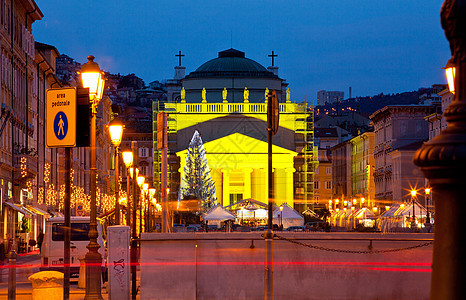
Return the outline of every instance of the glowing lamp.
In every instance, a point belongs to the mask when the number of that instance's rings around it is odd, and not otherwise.
[[[132,151],[126,151],[122,152],[122,154],[124,163],[128,169],[129,168],[132,166],[133,162],[133,155]]]
[[[104,73],[100,69],[98,64],[92,60],[96,59],[94,56],[90,55],[87,62],[81,67],[80,73],[83,87],[85,88],[89,88],[89,96],[91,101],[99,102],[102,97],[105,83],[105,79],[103,77]]]
[[[283,206],[282,205],[279,207],[281,212],[283,211]]]
[[[155,197],[154,196],[156,192],[156,189],[154,188],[149,188],[149,194],[151,197]]]
[[[357,202],[357,200],[355,199],[353,199],[353,204],[356,204]]]
[[[337,199],[334,201],[338,204],[339,203],[339,199]]]
[[[430,194],[431,190],[431,188],[425,188],[425,194],[428,195]]]
[[[143,191],[146,192],[147,192],[149,188],[149,184],[147,183],[143,183],[142,186]]]
[[[455,88],[454,83],[455,85],[456,68],[451,58],[447,63],[445,67],[444,67],[446,75],[449,88],[450,91],[453,95],[455,92]]]
[[[124,127],[120,120],[119,120],[115,118],[110,122],[108,127],[109,129],[110,136],[112,143],[115,147],[119,147],[120,144],[122,139],[123,129]]]
[[[361,203],[364,203],[365,202],[365,198],[361,198]]]
[[[144,176],[138,176],[136,177],[137,183],[138,184],[141,189],[143,185],[145,180]]]
[[[132,179],[133,177],[133,172],[135,172],[135,175],[137,179],[139,173],[139,169],[137,168],[129,168],[130,176]],[[136,171],[133,171],[134,170]]]
[[[410,192],[412,197],[415,197],[417,193],[417,191],[415,190],[411,190],[411,192]]]
[[[377,207],[374,206],[373,208],[373,212],[377,212]]]

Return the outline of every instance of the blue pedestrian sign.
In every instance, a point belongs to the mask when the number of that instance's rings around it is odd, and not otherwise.
[[[68,121],[65,113],[61,111],[56,114],[54,121],[54,129],[55,135],[59,140],[63,140],[65,138],[68,131]]]
[[[76,129],[77,99],[76,88],[61,88],[59,89],[47,89],[46,112],[46,141],[47,147],[76,147]]]

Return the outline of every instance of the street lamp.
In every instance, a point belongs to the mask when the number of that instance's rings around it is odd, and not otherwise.
[[[281,205],[280,208],[280,228],[283,229],[283,222],[282,224],[283,216],[283,205]]]
[[[145,179],[144,176],[138,176],[136,177],[137,183],[141,191],[142,196],[144,199],[143,187]],[[140,214],[139,219],[140,224],[139,225],[139,235],[141,235],[142,231],[142,202],[140,198],[139,199],[140,201],[139,206],[139,210]]]
[[[430,197],[431,188],[425,188],[425,198],[426,196],[425,203],[427,212],[426,213],[426,222],[424,223],[430,224],[429,206],[429,200],[430,202],[429,195]]]
[[[149,188],[149,193],[150,199],[148,201],[148,211],[147,216],[148,220],[149,230],[148,231],[150,232],[152,227],[151,224],[152,223],[151,216],[151,204],[154,198],[156,191],[156,189],[154,188]]]
[[[133,155],[132,151],[128,150],[123,152],[122,153],[123,160],[126,167],[126,171],[127,191],[127,214],[126,218],[127,222],[127,226],[129,226],[130,222],[130,200],[129,202],[130,196],[130,171],[129,171],[133,164]]]
[[[411,193],[411,197],[413,208],[413,216],[411,226],[411,228],[415,228],[416,224],[415,219],[415,200],[414,200],[417,194],[417,191],[415,190],[411,190],[410,195]]]
[[[453,95],[455,92],[455,86],[456,68],[454,63],[453,62],[453,58],[450,58],[447,63],[445,67],[444,67],[446,75],[449,88],[450,91]]]
[[[111,140],[115,148],[114,168],[115,172],[115,224],[120,226],[120,218],[119,195],[119,147],[121,143],[123,131],[124,127],[120,120],[114,118],[108,126]]]
[[[98,235],[96,213],[96,170],[96,121],[97,105],[102,98],[105,82],[103,77],[103,73],[100,69],[97,63],[94,62],[94,56],[90,55],[87,62],[81,68],[80,74],[83,87],[89,89],[89,96],[91,107],[90,142],[91,153],[90,154],[90,189],[91,193],[90,214],[90,223],[88,251],[85,256],[86,272],[86,290],[85,299],[102,299],[101,292],[101,274],[102,256],[98,251],[100,247],[97,241]]]
[[[147,196],[149,185],[148,183],[144,183],[142,188],[143,192],[143,200],[141,204],[141,222],[142,220],[142,215],[143,211],[142,207],[143,203],[145,207],[144,212],[144,218],[145,222],[144,227],[144,231],[147,232],[147,222],[148,224],[147,215],[147,206],[148,206],[146,202],[148,197]]]

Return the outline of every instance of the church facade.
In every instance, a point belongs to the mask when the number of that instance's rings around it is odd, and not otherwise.
[[[302,212],[313,203],[314,171],[317,155],[314,145],[313,116],[306,103],[293,103],[286,81],[278,77],[278,68],[274,66],[267,69],[258,63],[245,57],[244,52],[232,49],[219,52],[219,57],[207,62],[186,76],[179,71],[184,71],[182,66],[175,67],[175,79],[168,82],[168,102],[163,105],[153,103],[154,129],[154,143],[156,143],[156,114],[161,111],[167,112],[168,138],[168,160],[169,200],[177,201],[180,182],[182,177],[190,140],[196,130],[200,133],[204,146],[207,160],[215,186],[217,202],[225,206],[250,198],[266,203],[268,198],[267,117],[267,93],[272,90],[276,91],[279,99],[280,113],[279,130],[273,138],[273,178],[275,201],[277,205],[286,203]],[[161,154],[154,145],[154,184],[160,192]]]

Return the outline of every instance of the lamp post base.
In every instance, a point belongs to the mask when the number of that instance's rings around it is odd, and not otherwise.
[[[96,299],[100,300],[103,299],[101,293],[102,286],[101,283],[102,261],[102,257],[100,253],[96,251],[91,250],[85,255],[86,275],[86,294],[84,299],[88,300],[92,299]]]

